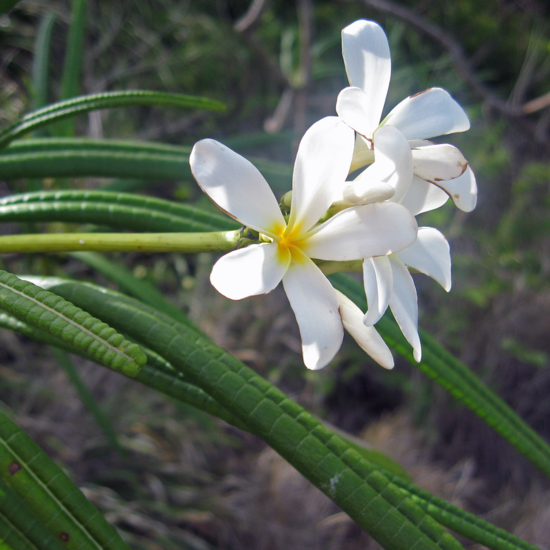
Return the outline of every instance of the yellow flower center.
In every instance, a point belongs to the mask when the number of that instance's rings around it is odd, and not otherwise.
[[[279,257],[283,262],[283,259],[288,258],[288,254],[290,253],[292,261],[302,261],[304,256],[303,252],[307,247],[307,239],[301,230],[300,224],[295,224],[293,228],[288,232],[288,226],[281,226],[273,227],[270,232],[274,236],[273,240],[277,242]]]

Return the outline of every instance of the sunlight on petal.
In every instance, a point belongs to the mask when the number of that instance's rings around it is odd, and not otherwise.
[[[449,195],[437,186],[414,175],[412,182],[406,195],[398,202],[410,210],[409,211],[415,216],[421,213],[429,211],[438,208],[447,202]]]
[[[374,360],[383,367],[391,370],[394,366],[394,360],[391,351],[374,327],[363,325],[363,313],[352,301],[343,294],[336,290],[340,304],[340,313],[345,330],[350,334],[361,348]]]
[[[379,256],[381,257],[368,258],[363,261],[363,278],[365,291],[367,299],[368,309],[364,316],[363,323],[368,326],[374,325],[384,314],[389,304],[393,282],[392,268],[388,256]]]
[[[416,361],[419,362],[421,358],[421,345],[418,330],[418,306],[416,289],[412,278],[408,270],[400,259],[395,256],[390,256],[390,261],[392,265],[393,277],[393,286],[390,301],[390,307],[395,319],[404,335],[413,348],[413,354]]]
[[[409,188],[413,175],[413,159],[410,147],[408,142],[404,135],[397,129],[391,126],[383,126],[376,131],[374,141],[375,165],[380,166],[379,171],[382,181],[392,186],[395,190],[393,201],[397,202],[405,195]]]
[[[429,181],[436,183],[443,180],[450,180],[459,177],[465,172],[468,167],[468,163],[460,151],[450,144],[442,144],[440,145],[433,145],[412,149],[412,154],[414,166],[414,174],[423,179]]]
[[[337,117],[325,117],[309,128],[300,143],[294,167],[292,203],[289,221],[289,232],[298,223],[302,232],[308,231],[325,213],[333,202],[340,199],[351,164],[354,146],[354,131]]]
[[[318,227],[307,240],[306,252],[310,257],[324,260],[347,261],[386,255],[409,246],[416,239],[417,227],[416,220],[406,208],[396,203],[389,202],[371,204],[348,208],[340,212]]]
[[[451,264],[450,247],[448,242],[440,231],[436,229],[428,227],[420,227],[418,231],[418,236],[416,241],[412,245],[396,254],[406,266],[408,266],[435,279],[447,292],[450,291],[452,283],[451,274]]]
[[[456,206],[465,212],[470,212],[476,207],[477,201],[477,185],[475,175],[469,166],[462,176],[448,181],[437,181],[437,186],[444,190],[451,198]]]
[[[377,182],[378,176],[373,177],[374,181],[370,181],[369,174],[365,174],[371,167],[369,167],[362,174],[366,175],[361,180],[357,180],[352,184],[345,187],[343,191],[343,196],[342,200],[335,203],[337,205],[341,204],[346,205],[360,205],[369,204],[377,202],[382,202],[391,199],[395,193],[395,189],[386,183]]]
[[[342,30],[342,47],[345,66],[349,81],[351,85],[363,89],[367,97],[370,115],[374,121],[375,127],[379,123],[388,90],[391,74],[391,61],[389,45],[385,32],[377,23],[365,20],[358,20]]]
[[[201,188],[213,202],[232,217],[247,226],[261,232],[276,225],[281,226],[285,225],[284,219],[279,208],[278,203],[268,183],[254,165],[224,145],[212,139],[204,139],[195,144],[191,153],[189,161],[192,173]]]
[[[336,110],[339,116],[347,125],[365,138],[372,139],[374,131],[377,127],[379,123],[379,116],[375,115],[371,109],[369,99],[362,89],[355,87],[347,87],[342,90],[337,97]]]
[[[384,120],[382,124],[389,124],[398,128],[408,140],[421,140],[452,133],[465,131],[470,128],[469,119],[460,105],[444,90],[440,88],[431,88],[407,98],[397,105]]]
[[[213,267],[210,277],[211,282],[218,292],[230,299],[237,300],[270,292],[279,284],[290,263],[290,254],[287,249],[278,250],[276,243],[252,245],[229,253],[220,258]]]
[[[283,279],[283,285],[297,320],[302,341],[303,359],[307,368],[314,370],[321,369],[333,359],[340,347],[343,339],[343,326],[339,311],[339,303],[336,291],[325,276],[313,262],[303,254],[298,262],[291,264]]]

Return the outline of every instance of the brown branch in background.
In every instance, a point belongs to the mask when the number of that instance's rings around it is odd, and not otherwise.
[[[253,0],[247,11],[234,25],[234,29],[239,32],[243,32],[251,30],[257,26],[264,11],[268,4],[267,0]]]
[[[533,29],[530,34],[527,50],[520,72],[509,98],[508,103],[513,106],[517,107],[524,103],[526,93],[533,80],[534,72],[539,58],[540,46],[540,34],[537,29]],[[522,111],[525,113],[525,104]]]
[[[287,87],[283,92],[273,115],[265,120],[264,125],[264,130],[269,133],[275,133],[280,131],[288,117],[295,97],[295,92],[293,88]]]
[[[527,103],[523,106],[523,112],[527,114],[533,113],[541,110],[549,106],[550,106],[550,91],[542,96]]]
[[[267,67],[270,74],[283,85],[286,87],[290,86],[288,79],[281,70],[278,64],[274,62],[269,54],[265,50],[260,42],[254,36],[253,32],[260,20],[261,15],[268,5],[268,0],[253,0],[249,9],[241,19],[233,26],[234,30],[238,32],[254,53],[258,58],[263,67]]]

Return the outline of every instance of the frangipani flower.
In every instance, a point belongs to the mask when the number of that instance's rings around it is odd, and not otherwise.
[[[458,149],[448,144],[434,144],[426,140],[432,137],[468,130],[470,126],[466,113],[446,91],[440,88],[432,88],[407,98],[395,107],[384,120],[380,121],[391,77],[391,59],[387,37],[379,25],[371,21],[359,20],[342,30],[342,46],[347,75],[351,86],[342,90],[338,97],[336,109],[340,117],[357,132],[356,148],[351,170],[355,170],[373,162],[379,132],[384,127],[390,125],[398,129],[407,139],[412,150],[414,175],[411,190],[422,195],[425,191],[422,181],[434,184],[448,195],[461,210],[470,211],[475,207],[477,199],[477,189],[474,175],[467,162]],[[442,192],[430,194],[438,197],[438,201],[445,201],[446,197]]]
[[[437,281],[449,292],[451,285],[451,261],[449,244],[443,235],[436,229],[422,226],[418,231],[417,240],[408,247],[387,256],[381,256],[363,259],[363,276],[368,308],[363,321],[368,327],[378,322],[389,305],[396,320],[406,338],[413,348],[415,360],[420,361],[421,355],[421,345],[418,333],[418,309],[416,289],[408,267],[428,275]],[[413,157],[410,147],[405,137],[397,129],[390,126],[382,126],[377,132],[375,147],[376,162],[363,171],[349,188],[345,188],[343,196],[353,195],[362,202],[372,195],[378,195],[385,184],[389,189],[387,202],[398,203],[405,207],[414,215],[440,206],[440,190],[426,182],[420,183],[415,189],[412,175]]]
[[[228,253],[217,261],[211,273],[211,283],[224,296],[236,300],[269,292],[282,282],[300,329],[304,362],[309,369],[320,369],[330,362],[340,347],[343,337],[343,322],[340,311],[340,300],[336,291],[312,259],[339,261],[347,261],[386,255],[404,248],[415,241],[417,229],[415,219],[406,208],[394,203],[378,203],[347,208],[320,225],[316,225],[334,201],[341,196],[353,153],[354,141],[353,131],[336,117],[327,117],[313,125],[305,134],[300,144],[294,168],[292,203],[288,223],[284,218],[268,183],[251,163],[218,142],[208,139],[200,141],[194,146],[190,158],[191,170],[200,187],[216,204],[232,217],[260,234],[260,243]],[[355,336],[369,350],[373,331],[363,331],[369,337],[361,340],[361,332],[357,330]]]

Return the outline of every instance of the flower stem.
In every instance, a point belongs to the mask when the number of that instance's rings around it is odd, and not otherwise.
[[[188,253],[211,252],[226,252],[239,248],[240,230],[235,231],[191,233],[58,233],[2,236],[0,240],[0,253],[68,252],[77,251],[122,252],[173,252]]]

